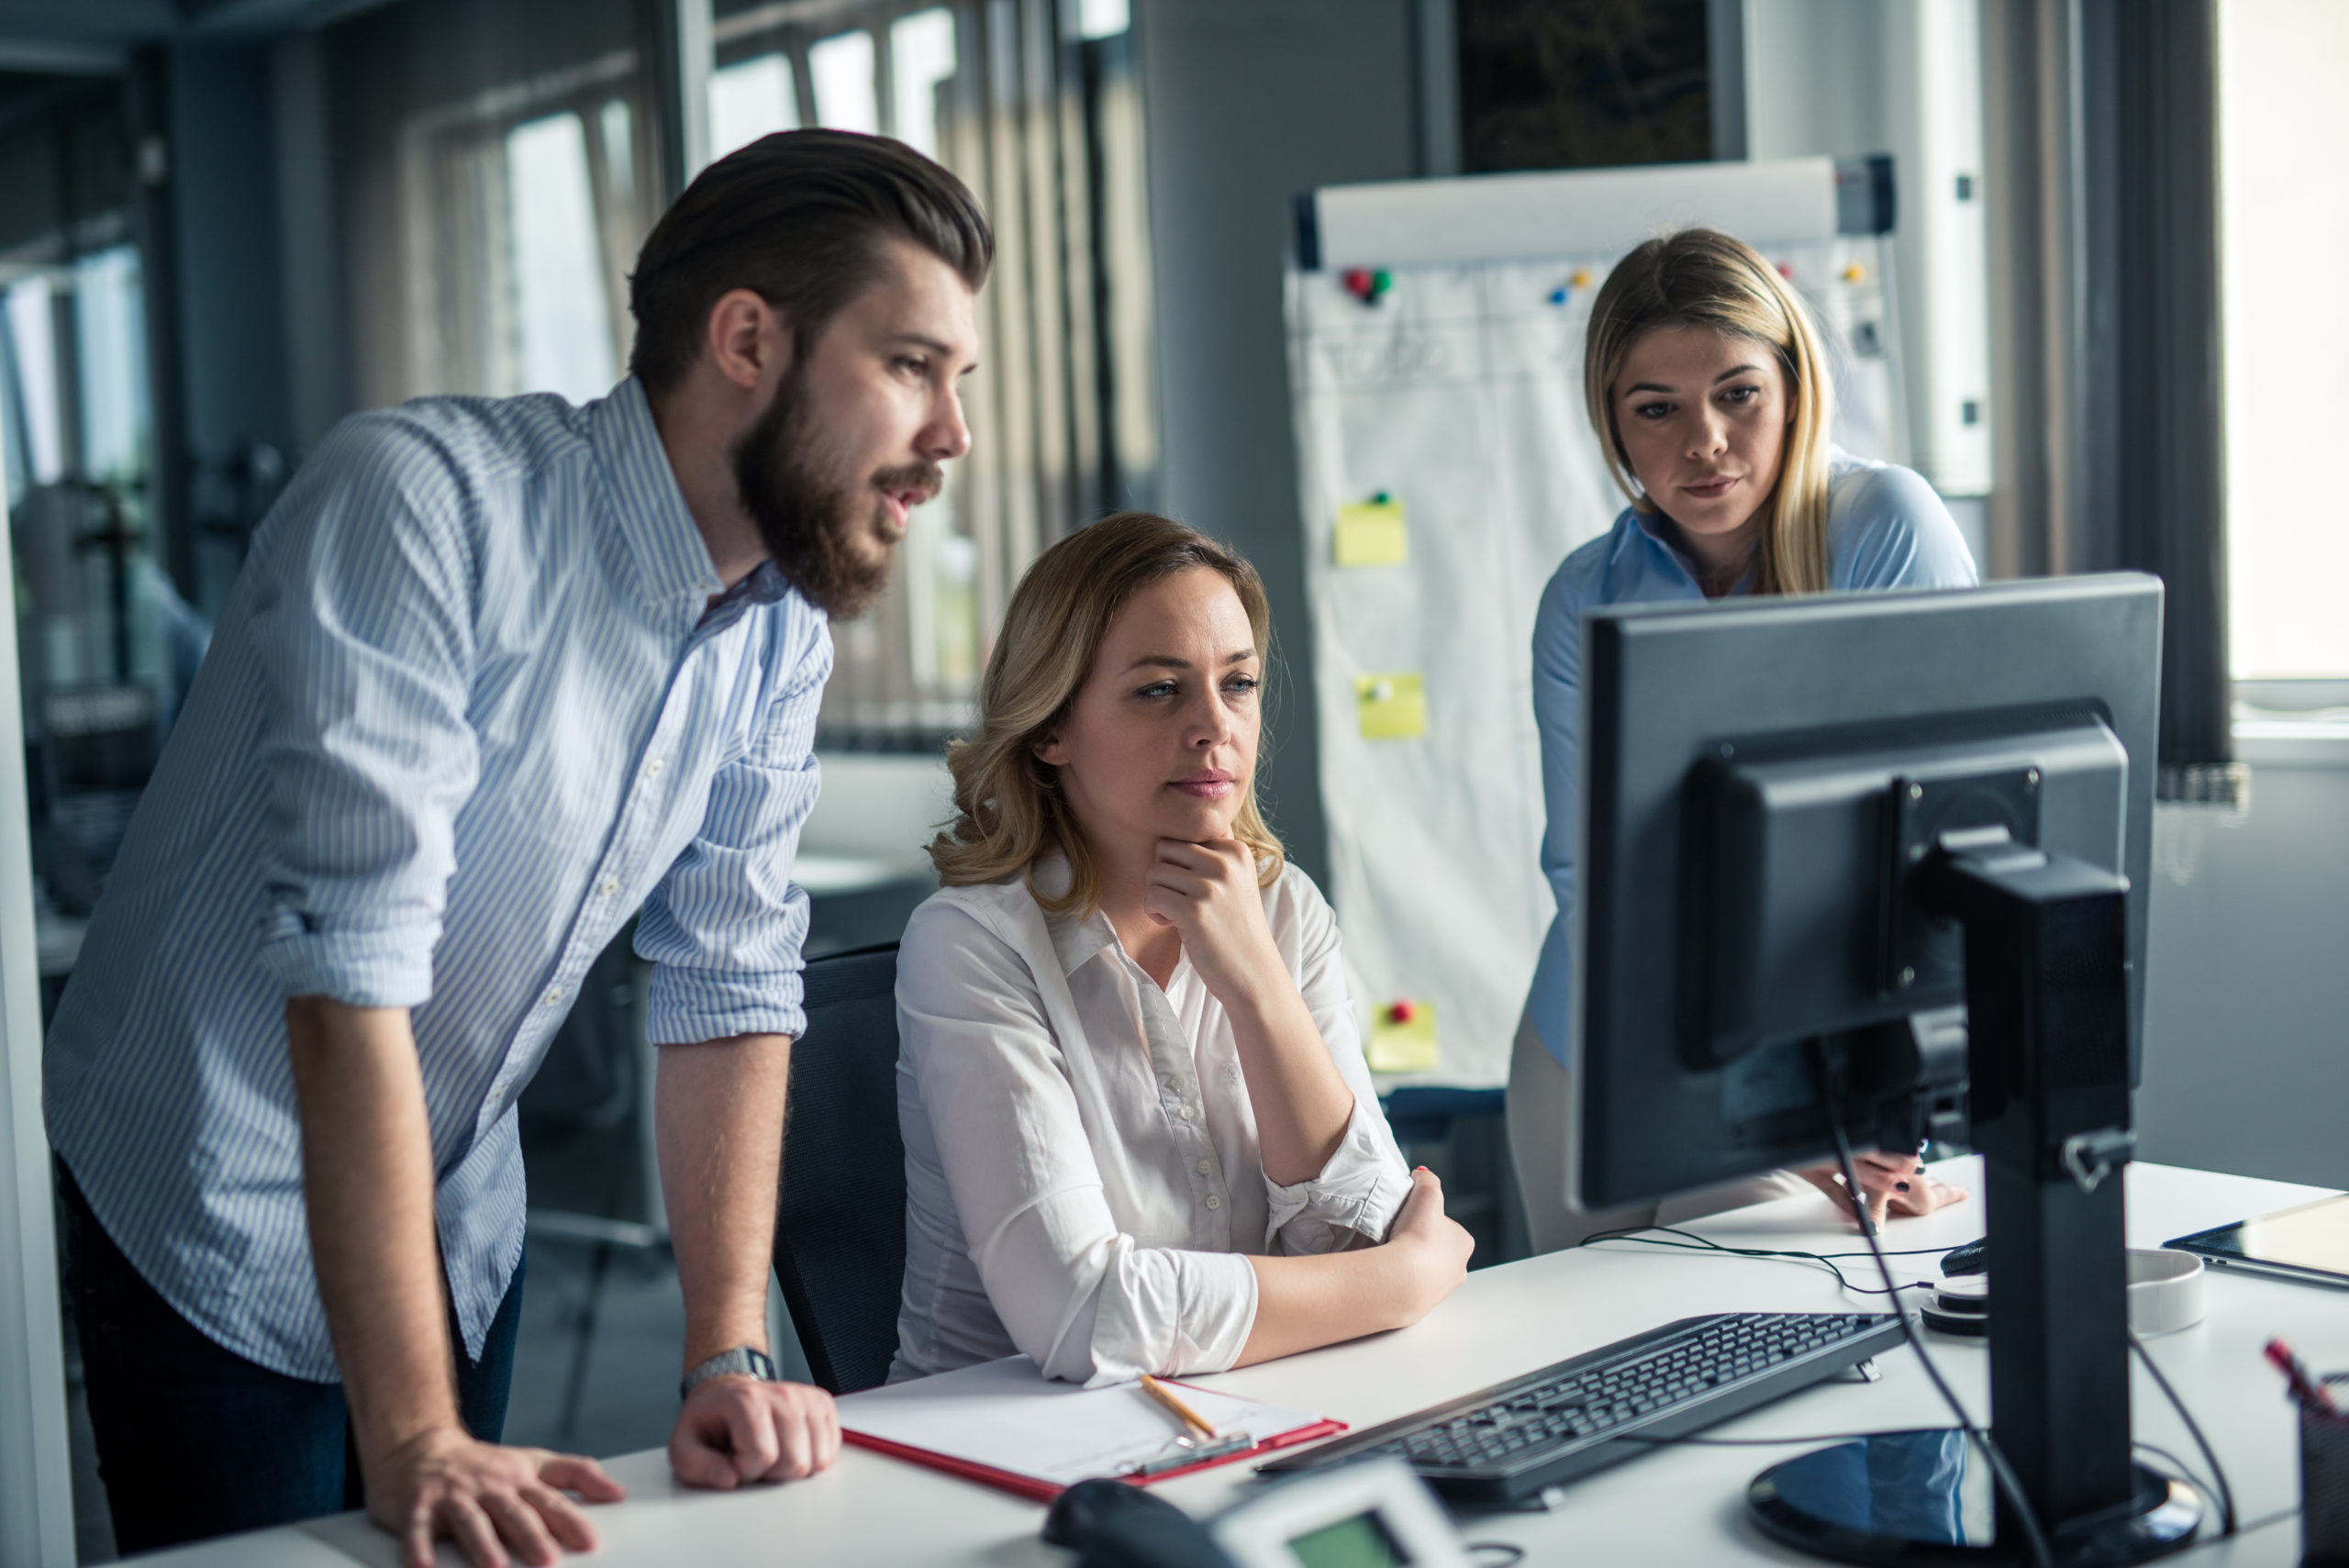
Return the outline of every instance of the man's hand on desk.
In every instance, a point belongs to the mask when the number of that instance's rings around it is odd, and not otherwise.
[[[1872,1151],[1854,1155],[1854,1163],[1872,1221],[1880,1225],[1887,1218],[1921,1216],[1967,1197],[1965,1191],[1933,1180],[1915,1155]],[[1827,1193],[1845,1214],[1856,1216],[1856,1207],[1841,1179],[1838,1166],[1831,1162],[1798,1169],[1797,1173]]]
[[[591,1502],[619,1501],[625,1490],[589,1458],[482,1442],[454,1426],[429,1428],[366,1467],[366,1509],[377,1524],[401,1540],[406,1568],[433,1568],[436,1539],[451,1539],[473,1568],[505,1568],[515,1559],[532,1564],[553,1564],[564,1551],[589,1551],[597,1545],[596,1532],[566,1491]]]
[[[841,1447],[841,1429],[832,1396],[818,1386],[727,1375],[694,1386],[680,1411],[668,1448],[674,1473],[688,1485],[725,1491],[746,1484],[799,1479],[835,1463]]]

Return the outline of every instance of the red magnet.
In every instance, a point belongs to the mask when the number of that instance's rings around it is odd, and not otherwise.
[[[1346,292],[1357,298],[1367,302],[1374,295],[1374,277],[1370,270],[1362,267],[1346,270],[1341,278],[1341,284]]]
[[[1389,1022],[1398,1026],[1410,1024],[1416,1016],[1416,1008],[1410,1000],[1403,999],[1392,1004],[1388,1010]]]

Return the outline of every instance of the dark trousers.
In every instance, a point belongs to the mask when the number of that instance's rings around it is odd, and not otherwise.
[[[300,1520],[362,1506],[362,1474],[342,1386],[290,1377],[253,1363],[219,1346],[185,1320],[140,1276],[104,1230],[61,1161],[56,1173],[65,1217],[68,1279],[84,1368],[88,1407],[118,1550],[123,1554]],[[524,1279],[518,1265],[477,1362],[465,1357],[452,1320],[459,1408],[463,1424],[477,1437],[495,1441],[502,1435]]]

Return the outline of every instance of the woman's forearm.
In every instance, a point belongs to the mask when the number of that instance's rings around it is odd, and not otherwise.
[[[1245,1366],[1409,1325],[1426,1315],[1450,1288],[1435,1288],[1433,1272],[1414,1251],[1390,1244],[1359,1251],[1311,1256],[1249,1256],[1259,1287],[1255,1318],[1236,1365]]]
[[[1265,995],[1226,1006],[1257,1128],[1264,1173],[1273,1183],[1286,1186],[1319,1177],[1340,1145],[1354,1109],[1354,1097],[1336,1066],[1304,1000],[1292,983],[1266,987]]]

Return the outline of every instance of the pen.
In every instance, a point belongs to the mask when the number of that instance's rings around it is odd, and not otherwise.
[[[1145,1373],[1141,1378],[1141,1384],[1145,1392],[1172,1413],[1187,1427],[1195,1429],[1203,1440],[1214,1442],[1219,1437],[1217,1430],[1172,1391],[1164,1383]]]
[[[2266,1357],[2288,1378],[2293,1398],[2304,1407],[2326,1416],[2337,1416],[2339,1412],[2330,1394],[2321,1384],[2312,1377],[2281,1339],[2271,1339],[2265,1347]]]

